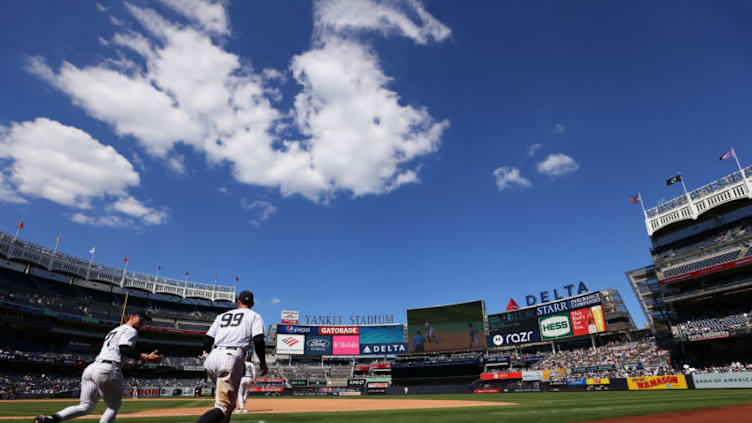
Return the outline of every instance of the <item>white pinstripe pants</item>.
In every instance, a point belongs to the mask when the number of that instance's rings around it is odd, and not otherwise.
[[[253,379],[250,377],[246,377],[244,376],[241,380],[240,384],[239,401],[239,408],[244,409],[244,407],[248,397],[248,392],[253,383]]]
[[[115,419],[117,412],[122,404],[122,382],[123,378],[121,369],[118,364],[111,364],[95,362],[86,367],[82,376],[81,383],[80,404],[66,408],[56,414],[61,416],[61,420],[67,420],[86,415],[91,414],[98,403],[100,396],[108,407],[100,419],[100,423],[112,423]]]
[[[215,396],[215,408],[221,409],[224,413],[226,417],[230,416],[236,405],[239,389],[240,382],[245,372],[245,367],[244,363],[245,351],[241,349],[230,349],[214,348],[207,358],[204,365],[208,376],[216,383]]]

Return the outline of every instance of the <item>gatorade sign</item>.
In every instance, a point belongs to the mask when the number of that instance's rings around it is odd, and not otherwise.
[[[539,320],[541,339],[546,340],[554,339],[572,336],[572,329],[569,317],[569,313],[558,313],[553,315],[544,317]]]

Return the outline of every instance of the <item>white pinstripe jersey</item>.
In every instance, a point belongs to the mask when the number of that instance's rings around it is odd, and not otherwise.
[[[250,345],[253,337],[260,334],[263,335],[263,320],[259,314],[247,308],[238,308],[218,315],[206,335],[214,337],[214,347],[237,347],[245,349]]]
[[[245,370],[244,377],[249,378],[255,378],[256,375],[255,366],[252,362],[245,362]]]
[[[107,334],[103,342],[102,348],[96,359],[99,361],[104,360],[108,360],[116,362],[121,362],[121,357],[119,347],[122,345],[128,345],[132,347],[135,347],[138,337],[138,333],[136,329],[129,325],[125,324],[114,329]]]

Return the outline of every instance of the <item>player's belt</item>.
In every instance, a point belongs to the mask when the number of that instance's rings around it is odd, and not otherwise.
[[[110,360],[99,360],[100,363],[109,364],[119,364],[119,362],[117,362]]]
[[[241,347],[231,346],[218,346],[214,348],[221,349],[238,350],[242,349]]]

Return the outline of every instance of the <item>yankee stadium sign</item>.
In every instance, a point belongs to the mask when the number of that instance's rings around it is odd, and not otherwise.
[[[394,324],[394,314],[381,314],[359,315],[350,315],[346,320],[344,315],[322,315],[315,314],[311,315],[304,315],[306,325],[360,325]]]

